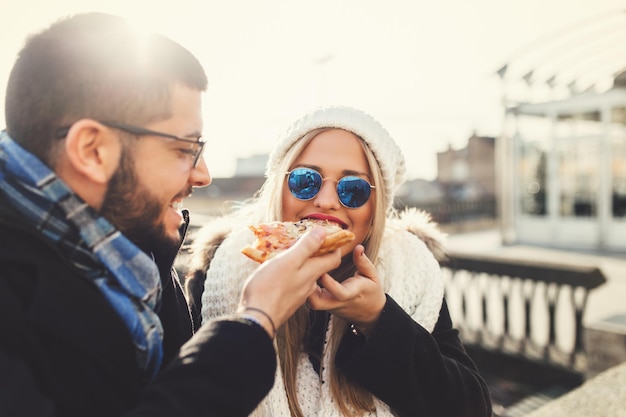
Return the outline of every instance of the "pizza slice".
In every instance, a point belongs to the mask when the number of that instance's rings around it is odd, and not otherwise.
[[[355,239],[354,233],[343,229],[337,224],[324,220],[303,219],[297,222],[282,222],[278,221],[260,224],[255,226],[249,226],[256,237],[256,241],[242,249],[242,253],[257,262],[262,263],[271,258],[280,252],[289,248],[305,233],[315,225],[319,225],[325,228],[327,233],[326,237],[320,248],[313,256],[321,255],[332,251]]]

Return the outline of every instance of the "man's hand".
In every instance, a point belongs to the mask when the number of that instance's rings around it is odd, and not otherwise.
[[[316,281],[324,274],[338,267],[341,261],[341,257],[339,249],[321,256],[312,256],[320,247],[326,235],[325,230],[321,227],[315,227],[297,241],[295,245],[271,259],[260,265],[257,269],[245,282],[238,310],[257,319],[273,338],[273,325],[278,329],[318,288]],[[246,307],[253,308],[246,311]]]

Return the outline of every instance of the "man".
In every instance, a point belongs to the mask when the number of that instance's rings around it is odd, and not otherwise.
[[[207,84],[206,74],[194,56],[175,42],[158,35],[140,36],[123,18],[93,12],[61,20],[28,40],[18,57],[9,79],[6,101],[6,131],[0,135],[0,416],[241,416],[248,415],[272,386],[276,365],[272,339],[276,330],[316,288],[316,278],[340,264],[339,252],[312,258],[325,234],[319,227],[284,254],[261,266],[246,282],[238,315],[204,324],[195,335],[189,309],[172,266],[189,219],[177,208],[193,188],[209,185],[210,176],[203,158],[201,95]]]

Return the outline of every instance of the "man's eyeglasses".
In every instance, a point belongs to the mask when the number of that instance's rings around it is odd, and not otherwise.
[[[288,188],[293,196],[298,199],[304,201],[313,199],[319,192],[323,183],[326,179],[322,177],[320,173],[314,169],[301,167],[303,168],[297,168],[287,173]],[[347,208],[357,208],[362,206],[368,201],[372,189],[376,189],[369,182],[362,178],[355,176],[347,176],[336,181],[337,185],[336,189],[340,203]]]
[[[192,145],[190,152],[193,158],[193,162],[192,166],[195,167],[201,155],[206,142],[199,137],[195,140],[187,138],[178,137],[178,136],[148,129],[128,124],[108,121],[97,121],[100,123],[108,127],[121,130],[130,134],[140,136],[155,136],[167,138],[188,143]],[[55,136],[59,139],[65,137],[69,131],[69,127],[59,129]]]

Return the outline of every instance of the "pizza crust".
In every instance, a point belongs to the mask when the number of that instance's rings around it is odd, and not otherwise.
[[[333,251],[353,240],[355,237],[353,233],[340,227],[332,222],[308,219],[305,219],[298,222],[278,222],[264,223],[254,226],[249,226],[257,238],[255,242],[243,248],[241,252],[251,259],[259,263],[262,263],[290,247],[314,225],[319,225],[326,228],[327,234],[325,239],[321,246],[313,256],[319,256]]]

